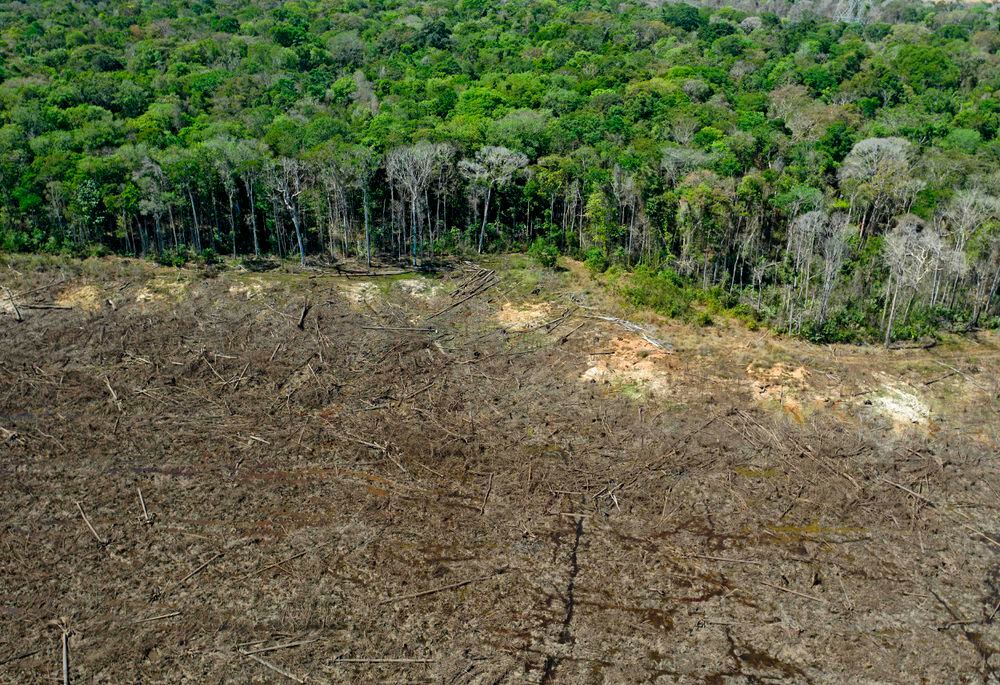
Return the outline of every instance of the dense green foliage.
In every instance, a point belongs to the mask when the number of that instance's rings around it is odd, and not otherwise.
[[[181,261],[189,254],[240,253],[378,255],[420,262],[442,251],[529,248],[546,265],[557,251],[582,255],[595,267],[646,265],[634,285],[666,312],[689,307],[697,291],[716,294],[792,332],[818,340],[912,337],[942,326],[991,325],[997,315],[1000,278],[1000,32],[991,9],[908,6],[906,21],[892,24],[799,20],[674,4],[464,0],[336,1],[37,0],[31,3],[0,3],[0,249],[114,251]]]

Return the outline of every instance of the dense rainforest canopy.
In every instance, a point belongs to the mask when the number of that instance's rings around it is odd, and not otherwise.
[[[173,260],[221,253],[406,259],[418,264],[448,251],[526,249],[546,260],[557,251],[581,255],[596,269],[636,269],[629,294],[669,313],[701,296],[817,340],[912,337],[941,326],[995,326],[1000,308],[1000,38],[996,11],[989,7],[906,5],[892,24],[867,21],[855,10],[847,21],[627,1],[477,0],[129,1],[37,0],[0,3],[0,249],[111,251]]]

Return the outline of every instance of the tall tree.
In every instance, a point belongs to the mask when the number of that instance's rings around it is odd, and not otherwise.
[[[485,195],[481,227],[477,243],[477,249],[480,254],[483,250],[491,198],[496,189],[506,187],[520,171],[527,167],[528,159],[524,154],[504,147],[488,146],[479,150],[473,159],[462,160],[459,164],[460,171],[473,185],[482,188]]]

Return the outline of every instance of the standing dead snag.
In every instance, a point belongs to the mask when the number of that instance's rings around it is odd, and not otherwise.
[[[304,172],[302,165],[297,159],[285,157],[281,159],[279,167],[274,169],[272,181],[278,190],[280,199],[292,219],[301,265],[305,266],[305,242],[303,221],[299,197],[303,191],[305,183]]]
[[[934,230],[914,215],[906,215],[899,218],[895,227],[886,239],[886,255],[890,272],[890,276],[886,283],[885,303],[883,315],[885,322],[884,344],[887,348],[892,340],[893,327],[896,321],[900,294],[910,297],[902,310],[908,312],[912,301],[925,277],[930,274],[933,267],[934,255],[940,248],[941,238]]]

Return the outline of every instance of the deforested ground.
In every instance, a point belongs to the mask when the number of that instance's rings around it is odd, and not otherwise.
[[[728,322],[700,329],[623,307],[577,265],[545,271],[513,255],[476,263],[453,261],[433,272],[353,276],[334,269],[161,268],[133,260],[4,259],[0,300],[0,682],[61,682],[64,633],[73,683],[996,683],[1000,672],[1000,477],[1000,342],[994,333],[967,334],[922,350],[813,345]]]

